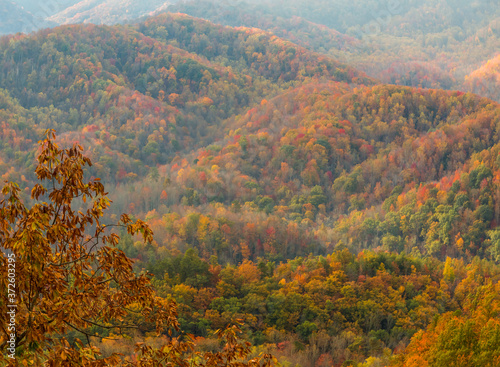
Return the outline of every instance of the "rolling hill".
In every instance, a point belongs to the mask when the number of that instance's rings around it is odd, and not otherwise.
[[[22,7],[27,11],[33,14],[41,15],[42,13],[44,17],[49,16],[61,11],[66,8],[74,5],[80,1],[78,0],[67,0],[47,1],[42,3],[38,1],[34,0],[13,0],[13,2]]]
[[[375,1],[349,2],[342,0],[331,2],[295,0],[277,3],[268,1],[243,1],[237,2],[196,0],[177,2],[154,1],[146,4],[133,0],[118,3],[113,0],[92,0],[59,2],[50,9],[39,9],[32,1],[24,0],[20,3],[40,19],[28,27],[27,31],[55,24],[89,23],[100,24],[112,24],[135,21],[139,18],[159,13],[165,10],[184,13],[234,27],[242,26],[263,29],[310,50],[330,56],[386,83],[419,87],[469,91],[479,91],[464,79],[488,60],[495,57],[499,38],[498,10],[493,1],[467,2],[461,0],[417,1],[387,3]],[[4,33],[20,31],[19,24],[16,28],[6,27]],[[468,52],[473,47],[474,53]]]
[[[226,25],[256,27],[267,30],[317,52],[329,55],[360,70],[384,82],[410,86],[471,91],[464,77],[496,55],[500,29],[498,21],[499,13],[498,7],[491,1],[469,2],[458,0],[388,2],[370,1],[352,2],[341,0],[331,2],[298,0],[280,2],[278,6],[272,1],[242,1],[235,4],[223,1],[194,0],[171,5],[167,10],[185,13]]]
[[[480,199],[472,197],[483,191],[474,191],[484,184],[487,196],[494,192],[497,168],[493,162],[499,148],[496,138],[499,106],[486,99],[458,92],[412,90],[406,87],[379,86],[351,89],[341,84],[313,84],[285,93],[250,110],[244,115],[228,122],[229,135],[221,142],[200,151],[193,162],[176,163],[166,168],[175,185],[166,190],[168,207],[182,205],[214,215],[205,203],[223,204],[229,212],[237,204],[249,219],[254,211],[283,229],[294,223],[299,230],[312,236],[308,243],[316,243],[318,251],[331,251],[340,244],[348,246],[353,252],[368,248],[378,248],[388,251],[416,251],[420,254],[442,257],[480,254],[485,255],[490,251],[487,232],[499,220],[489,211],[498,205],[495,198],[482,208]],[[275,244],[284,247],[266,250],[250,247],[250,253],[253,259],[271,252],[284,259],[300,250],[281,237]],[[445,207],[451,223],[445,237],[431,237],[428,233]],[[463,233],[470,233],[474,219],[481,220],[481,231],[458,250],[453,244]],[[418,205],[419,197],[439,193],[434,207],[422,209]],[[452,205],[457,197],[469,202],[468,211]],[[411,219],[412,229],[406,228],[400,218],[403,214]],[[180,242],[167,236],[164,244]],[[485,218],[481,217],[481,209],[490,212]],[[241,255],[234,253],[236,263]],[[233,246],[238,247],[236,236]]]
[[[52,15],[48,19],[58,24],[86,23],[101,24],[111,24],[122,23],[152,14],[156,11],[163,9],[172,2],[169,1],[159,0],[145,2],[134,0],[121,1],[115,0],[83,0]]]
[[[210,142],[220,134],[222,121],[288,88],[308,80],[331,80],[373,84],[372,80],[353,69],[326,57],[321,57],[302,48],[257,29],[231,29],[181,15],[164,15],[152,19],[135,27],[121,26],[114,27],[89,25],[69,26],[43,31],[31,36],[10,37],[0,40],[0,46],[3,50],[0,61],[2,65],[0,87],[5,90],[6,99],[14,98],[10,104],[21,111],[23,123],[19,123],[18,117],[11,118],[6,122],[10,129],[4,129],[4,137],[8,130],[24,125],[22,138],[35,143],[42,130],[53,126],[70,139],[90,142],[96,160],[104,160],[98,174],[113,181],[118,177],[125,179],[131,175],[142,174],[156,164],[169,162],[177,152],[186,151]],[[117,160],[110,171],[107,162],[112,154]]]

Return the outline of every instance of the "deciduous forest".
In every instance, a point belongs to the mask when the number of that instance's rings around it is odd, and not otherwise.
[[[67,24],[26,34],[14,33],[0,37],[0,209],[1,283],[0,292],[2,363],[18,366],[224,366],[383,367],[500,366],[500,106],[499,5],[489,0],[463,3],[458,0],[393,3],[333,1],[254,1],[229,4],[201,0],[158,5],[152,17],[130,0],[126,19],[116,18],[109,2],[96,10],[90,2],[72,2],[46,20],[71,23],[65,16],[83,20],[90,12],[104,24]],[[7,356],[8,252],[16,255],[18,297],[16,361]]]

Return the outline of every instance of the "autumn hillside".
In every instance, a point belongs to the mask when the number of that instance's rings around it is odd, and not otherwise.
[[[497,282],[499,278],[500,236],[497,229],[500,212],[500,174],[498,134],[500,115],[499,104],[472,94],[382,85],[363,87],[334,82],[310,83],[294,88],[226,121],[226,137],[192,154],[177,157],[169,164],[158,167],[156,174],[123,188],[137,193],[131,203],[115,196],[116,205],[143,213],[157,235],[155,244],[146,248],[128,238],[120,246],[158,279],[160,294],[171,295],[182,305],[180,314],[183,327],[201,337],[237,317],[245,320],[251,342],[273,350],[281,362],[309,366],[414,366],[413,362],[440,361],[439,367],[458,360],[494,367],[499,355],[495,342],[499,335]],[[450,336],[449,343],[441,335]]]
[[[163,6],[173,3],[171,1],[155,0],[146,2],[135,0],[127,0],[123,1],[111,0],[83,0],[81,1],[72,1],[71,6],[65,7],[47,19],[58,24],[86,23],[101,24],[107,24],[109,25],[131,20],[136,19],[142,16],[149,15]]]
[[[184,243],[198,248],[204,256],[217,255],[235,263],[245,259],[272,255],[281,261],[302,252],[326,253],[345,245],[353,251],[369,248],[436,256],[443,259],[447,256],[499,256],[489,239],[489,230],[497,224],[496,176],[498,169],[495,158],[499,112],[497,104],[470,94],[389,86],[350,88],[340,83],[304,85],[268,101],[229,122],[231,130],[224,140],[200,150],[187,159],[180,159],[162,169],[170,182],[163,191],[164,206],[138,206],[158,221],[158,229],[171,227],[161,244],[166,245]],[[198,220],[231,216],[230,232],[221,234],[233,251],[231,257],[223,248],[211,247],[194,233],[192,238],[182,229],[183,218],[164,211],[173,207],[183,213],[197,211]],[[288,236],[292,228],[298,232],[296,236]],[[441,228],[445,222],[448,228],[444,233]]]
[[[291,87],[297,86],[306,81],[327,80],[373,84],[372,80],[352,69],[326,57],[320,57],[302,48],[257,29],[231,29],[181,15],[164,15],[135,26],[100,26],[88,25],[68,26],[42,31],[31,36],[11,36],[0,39],[0,84],[4,117],[2,133],[4,145],[1,156],[7,166],[27,166],[35,144],[44,128],[56,128],[63,139],[69,142],[85,142],[96,164],[94,174],[109,182],[118,183],[147,174],[150,167],[169,162],[176,154],[210,142],[222,135],[222,121],[234,115],[244,113],[248,108]]]

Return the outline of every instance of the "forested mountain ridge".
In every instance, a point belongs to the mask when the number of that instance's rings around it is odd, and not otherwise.
[[[135,20],[146,15],[150,15],[154,12],[164,8],[172,3],[172,1],[158,0],[143,2],[145,1],[129,0],[122,1],[112,0],[84,0],[77,2],[73,5],[64,9],[50,16],[47,20],[60,24],[86,23],[101,24],[106,24],[110,25]]]
[[[484,63],[481,67],[475,70],[468,75],[467,75],[465,79],[467,87],[474,92],[495,100],[500,100],[500,54]]]
[[[8,0],[2,0],[0,3],[0,35],[20,32],[29,33],[44,27],[56,26],[56,23],[45,20],[44,17],[33,13],[25,9],[14,1]]]
[[[382,81],[395,84],[470,91],[475,91],[463,78],[495,55],[499,47],[499,8],[493,1],[470,2],[459,0],[394,1],[371,1],[353,2],[338,0],[328,2],[296,0],[277,3],[270,1],[242,1],[236,4],[220,1],[193,0],[170,5],[167,10],[182,12],[232,26],[254,26],[271,31],[282,37],[313,50],[332,56],[357,68]]]
[[[337,80],[372,84],[372,80],[352,69],[326,57],[320,57],[304,49],[259,30],[226,28],[180,15],[169,15],[155,18],[137,26],[110,26],[79,25],[45,30],[31,36],[9,36],[0,40],[1,86],[7,92],[6,100],[21,112],[21,116],[13,116],[5,122],[4,136],[9,136],[9,129],[26,131],[18,138],[35,143],[43,128],[54,127],[71,141],[87,141],[92,148],[96,163],[96,174],[112,182],[127,180],[135,175],[142,175],[158,163],[165,163],[181,150],[187,151],[219,136],[222,121],[283,90],[308,80]],[[111,154],[116,157],[111,170],[107,168]]]

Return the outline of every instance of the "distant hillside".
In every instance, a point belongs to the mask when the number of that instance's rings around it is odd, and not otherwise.
[[[327,57],[318,55],[260,30],[228,28],[190,17],[175,15],[162,15],[135,26],[117,26],[73,25],[42,31],[31,36],[9,37],[0,40],[0,88],[4,88],[8,115],[11,108],[19,111],[5,120],[3,148],[4,160],[13,166],[14,151],[8,148],[11,130],[23,138],[15,149],[28,153],[44,128],[52,127],[63,133],[62,138],[87,142],[92,148],[96,161],[95,174],[110,182],[125,182],[138,175],[144,175],[151,167],[168,162],[180,151],[187,151],[206,144],[223,135],[221,129],[223,121],[289,88],[311,80],[337,81],[373,84],[372,80],[355,70]],[[25,165],[28,156],[17,155]]]
[[[474,92],[496,100],[500,100],[500,54],[494,58],[488,61],[478,69],[474,71],[465,78],[466,82],[465,83],[466,87]]]
[[[438,355],[445,366],[486,366],[500,357],[498,316],[499,312],[500,248],[500,103],[472,93],[437,89],[467,87],[483,94],[497,89],[499,60],[497,55],[500,31],[495,4],[460,0],[412,0],[369,36],[358,31],[388,5],[376,0],[293,0],[274,3],[265,0],[226,8],[205,1],[182,5],[221,24],[179,13],[161,13],[134,23],[113,25],[69,24],[32,33],[0,36],[0,179],[18,182],[19,196],[28,204],[36,176],[37,142],[48,128],[56,130],[58,147],[80,144],[93,166],[85,168],[85,178],[100,177],[113,204],[102,223],[115,223],[123,212],[146,222],[154,232],[154,240],[146,244],[124,231],[117,247],[134,261],[134,270],[151,274],[157,297],[176,300],[179,325],[199,349],[212,352],[233,347],[210,336],[235,320],[243,320],[241,337],[251,342],[252,358],[262,352],[275,354],[282,366],[388,366],[400,360],[399,366],[435,364]],[[89,342],[101,346],[104,354],[119,352],[133,364],[145,362],[140,353],[129,357],[134,341],[165,345],[153,336],[154,325],[132,308],[119,327],[138,323],[140,327],[121,335],[109,332],[105,315],[88,325]],[[137,15],[147,10],[138,3],[114,3],[96,0],[77,3],[60,21],[124,21],[127,8]],[[9,232],[9,213],[19,210],[15,200],[4,200],[3,223]],[[175,364],[192,352],[172,349],[176,359],[152,364]],[[92,203],[75,198],[73,210],[92,210]],[[77,332],[66,335],[69,344],[82,340]],[[373,79],[352,65],[358,65],[381,79]],[[50,238],[51,229],[34,228]],[[47,187],[59,184],[43,181]]]
[[[193,0],[171,5],[168,10],[205,18],[221,24],[262,28],[310,49],[332,56],[385,82],[413,86],[449,89],[470,90],[464,83],[465,76],[482,65],[487,60],[493,58],[500,47],[500,9],[493,0],[470,2],[459,0],[436,0],[393,2],[389,1],[305,0],[275,1],[263,0],[231,2],[225,1]]]
[[[15,3],[22,7],[27,11],[38,16],[47,17],[61,11],[68,7],[73,5],[79,2],[81,0],[58,0],[54,1],[22,0],[11,0]]]
[[[84,0],[59,12],[48,18],[49,20],[59,24],[83,23],[106,24],[112,24],[121,23],[142,17],[147,15],[151,15],[153,12],[163,8],[172,3],[172,1],[158,0],[149,1],[129,0]]]
[[[35,16],[21,6],[10,0],[0,0],[0,35],[22,32],[27,33],[34,31],[41,28],[53,26],[55,25],[55,23],[47,22],[44,18],[37,15]]]

